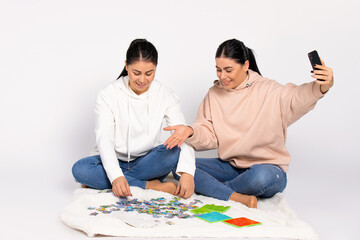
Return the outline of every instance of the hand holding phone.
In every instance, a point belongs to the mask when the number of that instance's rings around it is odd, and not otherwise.
[[[320,58],[317,51],[315,50],[313,51],[308,53],[308,56],[313,69],[314,70],[320,70],[314,66],[317,65],[322,65]],[[317,79],[320,81],[324,81],[325,80]]]

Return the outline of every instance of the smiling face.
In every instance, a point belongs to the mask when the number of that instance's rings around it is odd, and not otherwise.
[[[136,61],[129,65],[125,62],[126,69],[128,72],[129,80],[129,84],[132,90],[138,95],[140,95],[146,92],[149,88],[155,76],[156,69],[156,65],[152,62],[146,61],[139,60],[141,61]]]
[[[233,59],[224,57],[218,57],[220,58],[216,58],[216,67],[217,75],[219,79],[222,86],[227,89],[233,89],[240,85],[246,78],[247,77],[247,73],[249,66],[249,61],[247,61],[243,64],[240,64],[234,61]]]

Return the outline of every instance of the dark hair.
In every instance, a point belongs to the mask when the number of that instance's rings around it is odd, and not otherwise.
[[[244,64],[248,59],[249,61],[249,68],[254,71],[261,75],[256,63],[255,57],[252,50],[244,45],[244,43],[236,39],[231,39],[222,43],[218,48],[216,52],[216,58],[223,57],[229,58],[234,60],[238,63],[240,64]]]
[[[126,56],[126,63],[129,65],[137,61],[146,61],[154,63],[156,67],[157,66],[158,58],[158,53],[154,45],[146,40],[147,39],[136,39],[131,42],[131,43],[127,51]],[[120,77],[126,76],[129,74],[128,73],[125,66],[117,79],[121,78]]]

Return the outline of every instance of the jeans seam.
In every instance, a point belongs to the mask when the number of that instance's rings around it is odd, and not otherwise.
[[[147,181],[143,180],[144,184],[143,185],[143,189],[146,189],[147,183]]]

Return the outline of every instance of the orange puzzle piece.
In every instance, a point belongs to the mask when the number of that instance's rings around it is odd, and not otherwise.
[[[249,226],[259,225],[262,223],[243,217],[239,218],[235,218],[223,221],[225,223],[232,225],[236,227],[240,227]]]

